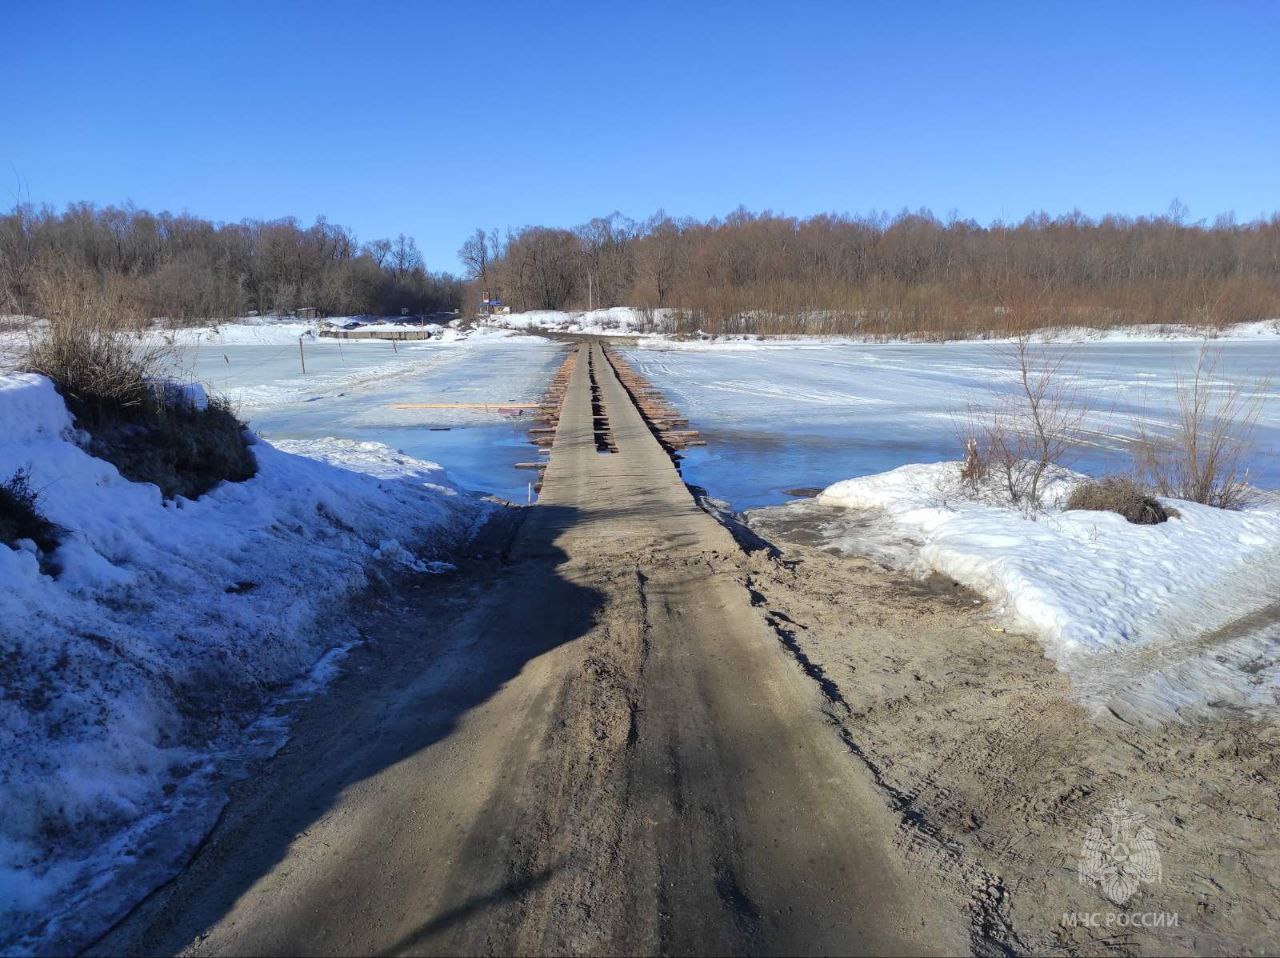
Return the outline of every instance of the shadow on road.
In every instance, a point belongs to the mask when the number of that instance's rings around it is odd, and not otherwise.
[[[355,619],[370,640],[352,652],[341,675],[324,695],[299,706],[290,743],[273,759],[252,770],[250,779],[236,786],[224,817],[189,866],[89,949],[86,954],[172,954],[198,940],[248,894],[277,895],[236,925],[236,948],[274,945],[305,952],[360,949],[357,935],[343,948],[345,928],[325,928],[325,915],[360,907],[362,869],[378,868],[377,861],[345,861],[342,849],[303,882],[275,876],[259,890],[254,887],[284,860],[294,842],[335,814],[344,793],[365,784],[375,789],[388,789],[379,774],[451,736],[465,714],[486,702],[536,658],[585,634],[592,626],[602,596],[565,578],[557,537],[576,522],[576,509],[537,505],[513,535],[482,534],[455,573],[410,579],[394,597]],[[533,891],[553,874],[553,868],[532,876],[491,883],[491,893],[449,887],[421,908],[442,908],[389,949],[402,951],[486,909]],[[398,840],[385,834],[371,837],[370,860]],[[414,863],[419,871],[449,872],[449,862],[428,860]],[[412,807],[414,794],[394,797]],[[463,847],[482,836],[464,836]],[[417,903],[404,902],[410,914]]]
[[[426,922],[412,933],[403,937],[379,954],[385,958],[409,952],[429,938],[446,931],[456,924],[492,908],[517,900],[542,885],[556,873],[558,867],[552,866],[534,875],[508,882],[490,893],[474,897],[465,903],[442,913]]]

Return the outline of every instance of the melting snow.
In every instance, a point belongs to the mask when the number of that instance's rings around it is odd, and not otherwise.
[[[6,952],[33,946],[32,930],[68,951],[174,863],[211,814],[210,755],[241,740],[239,725],[316,662],[323,673],[352,636],[342,621],[343,603],[379,569],[423,568],[464,540],[491,506],[453,486],[440,467],[375,442],[328,438],[252,445],[260,473],[248,482],[223,484],[197,500],[164,500],[156,486],[126,481],[113,466],[85,452],[66,408],[48,380],[34,375],[0,375],[0,480],[28,468],[41,510],[67,533],[54,558],[63,571],[50,575],[30,548],[0,546],[0,658],[5,672],[0,719],[0,944]]]
[[[886,473],[838,482],[819,494],[813,507],[850,509],[848,532],[842,535],[838,516],[828,526],[829,540],[847,552],[871,551],[921,572],[936,570],[986,596],[1009,627],[1036,636],[1088,705],[1136,718],[1191,716],[1211,708],[1274,709],[1280,705],[1280,586],[1280,496],[1237,512],[1176,500],[1165,500],[1178,514],[1158,525],[1133,525],[1111,512],[1062,511],[1055,505],[1039,516],[958,495],[958,462],[904,466]],[[887,521],[876,534],[857,521],[870,509]],[[1073,480],[1059,480],[1050,496],[1059,503]]]

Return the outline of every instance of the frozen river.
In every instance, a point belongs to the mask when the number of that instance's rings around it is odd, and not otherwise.
[[[740,510],[775,504],[846,478],[881,472],[911,462],[933,462],[960,458],[958,426],[972,404],[983,405],[1016,386],[1001,347],[986,343],[899,344],[772,343],[748,342],[698,348],[657,346],[625,349],[626,357],[685,414],[709,445],[689,450],[682,468],[686,479]],[[1139,419],[1166,429],[1176,410],[1175,376],[1194,371],[1200,344],[1187,341],[1104,341],[1045,347],[1051,356],[1063,355],[1079,397],[1091,407],[1084,445],[1074,467],[1092,473],[1122,468]],[[1257,383],[1280,372],[1280,338],[1216,343],[1222,351],[1216,383]],[[1264,488],[1280,488],[1280,401],[1273,387],[1266,392],[1250,479]]]
[[[709,445],[688,450],[682,467],[686,479],[740,510],[784,502],[843,479],[886,471],[903,464],[959,458],[958,428],[968,409],[1016,387],[1002,347],[987,343],[893,344],[745,342],[696,347],[657,345],[624,349],[625,355],[701,430]],[[297,349],[302,326],[285,324],[187,333],[186,360],[194,377],[229,395],[260,434],[281,439],[333,436],[383,442],[417,458],[438,462],[463,486],[524,502],[530,477],[513,463],[533,458],[523,418],[467,409],[394,409],[393,404],[528,402],[539,398],[563,355],[564,345],[536,336],[484,333],[423,342],[345,341],[302,336],[303,357]],[[1078,395],[1092,407],[1076,468],[1095,473],[1125,467],[1125,450],[1142,419],[1156,429],[1167,427],[1176,409],[1175,378],[1193,371],[1201,344],[1193,341],[1121,341],[1045,346],[1051,356],[1063,355]],[[1280,371],[1280,337],[1221,342],[1217,384],[1258,383]],[[1272,387],[1265,394],[1250,478],[1261,487],[1280,488],[1280,399]]]
[[[411,456],[441,464],[458,485],[521,502],[526,500],[530,473],[513,468],[516,462],[535,458],[526,417],[472,409],[395,409],[395,403],[431,404],[529,402],[539,399],[560,361],[565,347],[540,337],[481,334],[469,338],[398,343],[376,340],[345,341],[302,336],[303,354],[299,355],[299,334],[305,327],[228,327],[220,333],[189,334],[185,360],[194,378],[229,396],[257,432],[269,439],[305,439],[329,436],[385,443]]]

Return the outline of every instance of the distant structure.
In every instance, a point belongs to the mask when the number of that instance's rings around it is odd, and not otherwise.
[[[294,314],[299,318],[309,320],[319,318],[319,310],[315,307],[300,307],[294,310]]]
[[[510,307],[504,304],[500,298],[492,297],[486,292],[485,297],[481,302],[481,311],[487,314],[504,313],[510,313]]]

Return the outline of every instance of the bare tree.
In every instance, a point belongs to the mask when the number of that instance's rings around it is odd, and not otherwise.
[[[669,305],[682,269],[681,232],[677,224],[660,211],[644,225],[645,242],[639,244],[636,254],[636,271],[641,282],[653,295],[652,305],[664,307]]]
[[[520,308],[547,309],[562,309],[569,303],[576,289],[580,250],[576,236],[570,231],[535,227],[524,229],[510,237],[507,244],[507,257],[512,267],[512,291]]]
[[[490,250],[485,231],[481,229],[477,229],[474,234],[465,241],[459,250],[458,255],[466,270],[467,278],[479,282],[483,285],[487,282]]]
[[[420,270],[424,268],[423,259],[413,239],[402,233],[397,237],[392,246],[389,259],[391,272],[398,279],[403,279],[406,275],[415,270]]]
[[[369,242],[364,247],[364,253],[373,259],[373,260],[379,268],[384,267],[391,253],[392,247],[392,242],[387,239],[378,239]]]

